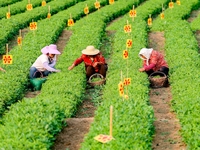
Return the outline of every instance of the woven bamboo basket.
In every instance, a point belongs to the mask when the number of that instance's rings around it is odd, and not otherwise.
[[[168,78],[165,73],[158,71],[156,71],[152,73],[148,78],[152,88],[157,88],[166,87],[168,84]]]
[[[88,81],[88,84],[92,86],[100,85],[104,84],[106,80],[101,74],[97,73],[96,73],[91,76],[90,77]],[[94,81],[93,82],[94,78],[98,78],[98,81]]]

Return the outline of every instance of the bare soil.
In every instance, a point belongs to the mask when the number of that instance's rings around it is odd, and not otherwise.
[[[91,100],[90,93],[91,92],[90,89],[86,89],[86,93],[88,96],[84,99],[82,104],[79,106],[78,110],[75,115],[74,118],[70,118],[66,119],[67,126],[63,128],[61,132],[57,135],[54,145],[52,148],[52,150],[79,150],[83,141],[85,134],[87,134],[89,131],[90,126],[93,121],[94,117],[94,113],[96,109],[96,107],[94,104]]]
[[[182,142],[181,137],[179,132],[181,128],[180,125],[179,121],[176,117],[175,113],[171,111],[171,105],[170,101],[172,100],[171,89],[170,85],[169,87],[162,88],[150,89],[150,94],[149,92],[150,98],[150,103],[153,107],[156,120],[154,123],[155,129],[155,133],[152,145],[152,149],[155,150],[184,150],[186,149],[186,145]],[[164,48],[165,41],[164,34],[163,32],[150,32],[149,35],[149,47],[150,47],[161,52],[161,53],[165,55]]]

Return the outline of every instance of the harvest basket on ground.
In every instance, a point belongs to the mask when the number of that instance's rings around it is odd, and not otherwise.
[[[105,83],[106,79],[100,74],[98,73],[96,73],[91,76],[90,77],[88,81],[88,84],[91,86],[101,85]]]
[[[168,80],[168,78],[165,73],[159,71],[155,71],[157,72],[154,72],[151,74],[150,75],[148,78],[150,83],[150,85],[152,88],[156,88],[167,87],[169,85]]]

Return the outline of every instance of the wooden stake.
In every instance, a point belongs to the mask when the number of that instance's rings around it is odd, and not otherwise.
[[[21,35],[21,28],[19,31],[19,35],[21,38],[22,33]]]
[[[126,95],[128,95],[128,86],[130,85],[126,85]],[[127,60],[127,79],[128,77],[128,58]]]
[[[121,71],[121,81],[123,84],[123,79],[122,70]],[[124,100],[124,96],[122,96],[123,98],[123,102]]]
[[[8,55],[8,44],[6,44],[6,55]]]
[[[8,11],[10,14],[10,5],[8,5]]]
[[[132,21],[134,21],[134,15],[132,18]],[[134,11],[134,4],[133,6],[133,13]]]
[[[19,37],[21,37],[21,41],[22,39],[22,33],[20,28],[19,33]],[[22,49],[22,40],[20,46],[19,44],[20,49]]]
[[[123,80],[122,75],[122,69],[121,72],[121,80],[123,83],[122,78]]]
[[[87,5],[86,3],[86,7],[89,7]],[[88,13],[86,15],[88,18]]]
[[[112,126],[113,112],[113,106],[111,104],[110,109],[110,135],[112,138]]]
[[[48,12],[50,13],[50,5],[48,8]]]

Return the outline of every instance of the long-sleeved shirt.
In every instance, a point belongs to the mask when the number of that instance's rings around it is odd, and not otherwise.
[[[95,68],[94,65],[95,62],[101,62],[99,63],[105,64],[105,59],[101,53],[98,54],[92,57],[87,55],[83,54],[78,58],[75,60],[73,64],[76,66],[83,62],[84,62],[86,68],[88,66],[92,66],[94,67],[96,72],[100,71],[99,70],[99,68],[98,64]]]
[[[51,62],[47,55],[43,54],[39,56],[33,64],[32,67],[34,67],[41,71],[45,71],[46,70],[51,71],[53,72],[57,70],[53,68],[55,66],[56,62],[56,56],[54,57],[52,61]]]
[[[163,55],[157,51],[153,50],[148,61],[149,65],[148,66],[146,61],[148,60],[143,60],[143,66],[145,69],[145,71],[148,71],[152,69],[155,71],[157,71],[162,67],[164,66],[168,68],[168,65],[166,61],[165,60]]]

